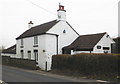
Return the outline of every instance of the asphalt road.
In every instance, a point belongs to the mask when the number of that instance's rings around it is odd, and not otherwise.
[[[29,70],[17,68],[8,66],[3,66],[2,69],[2,80],[6,82],[90,82],[88,83],[93,82],[98,82],[96,80],[82,79],[76,79],[62,76],[51,74],[47,73],[49,72],[45,72],[41,71],[43,72],[39,71],[39,72],[33,70]]]
[[[2,77],[3,81],[8,82],[73,82],[69,80],[66,80],[58,78],[51,77],[40,74],[35,73],[31,72],[28,71],[30,70],[26,71],[28,70],[24,70],[17,68],[7,66],[3,66],[2,75]]]

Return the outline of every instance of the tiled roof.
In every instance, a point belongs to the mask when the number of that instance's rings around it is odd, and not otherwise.
[[[12,54],[16,54],[16,45],[14,45],[8,48],[3,50],[2,53]]]
[[[107,32],[103,33],[95,34],[86,35],[82,35],[77,38],[73,43],[68,46],[67,46],[62,49],[72,49],[75,50],[73,49],[78,50],[85,51],[83,50],[88,51],[92,51],[94,46],[98,43],[98,42],[106,33]]]
[[[57,23],[60,21],[54,20],[37,26],[31,28],[26,31],[18,37],[15,39],[19,39],[33,36],[38,35],[44,34],[45,33]]]

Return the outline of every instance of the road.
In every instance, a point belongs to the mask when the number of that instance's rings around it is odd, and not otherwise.
[[[96,82],[96,80],[81,79],[76,79],[62,76],[51,74],[48,73],[50,72],[44,72],[42,71],[38,72],[34,70],[29,70],[17,68],[8,66],[3,66],[2,71],[2,77],[3,81],[8,82]]]
[[[5,66],[3,66],[2,74],[3,78],[3,81],[8,82],[71,82],[68,80],[60,79],[52,77],[46,76],[44,75],[31,72],[28,71],[30,70],[24,70],[17,68]]]

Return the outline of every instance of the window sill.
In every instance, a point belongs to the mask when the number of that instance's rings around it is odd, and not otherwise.
[[[33,47],[38,47],[38,45],[33,45]]]
[[[24,46],[20,46],[20,48],[24,48]]]

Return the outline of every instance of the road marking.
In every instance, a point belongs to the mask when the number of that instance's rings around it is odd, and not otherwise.
[[[0,79],[0,84],[3,83],[2,79],[1,81]]]
[[[109,81],[97,80],[97,82],[107,82]]]

